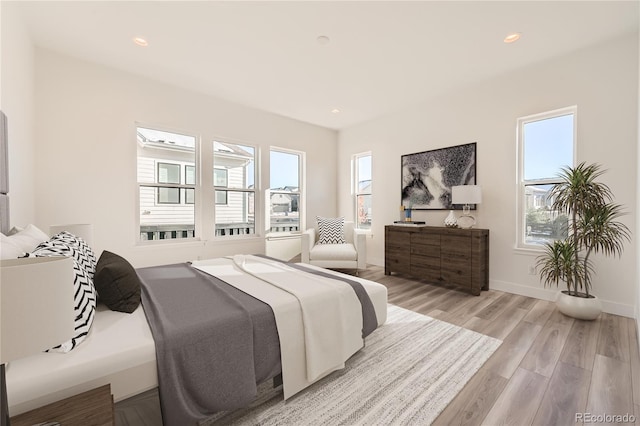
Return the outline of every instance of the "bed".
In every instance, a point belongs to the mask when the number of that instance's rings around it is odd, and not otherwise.
[[[110,384],[116,402],[157,387],[158,381],[156,350],[154,340],[142,304],[131,314],[115,312],[99,304],[91,331],[85,341],[70,353],[43,353],[12,362],[7,370],[7,383],[10,413],[16,415],[51,402],[83,392],[104,384]],[[366,291],[374,307],[378,326],[386,322],[387,289],[382,285],[365,279],[349,276],[308,265],[299,265],[338,277],[347,277],[360,283]],[[205,262],[200,264],[205,269],[211,265],[229,265],[231,259],[225,258]],[[299,383],[288,393],[295,393],[305,388],[308,383]],[[244,277],[248,281],[260,279],[256,277]],[[221,271],[222,278],[230,279]],[[322,374],[310,383],[327,374]]]
[[[363,345],[365,324],[363,296],[370,301],[368,310],[375,312],[373,328],[369,323],[370,332],[386,321],[387,288],[377,283],[308,265],[286,265],[268,258],[237,256],[211,260],[189,265],[200,273],[210,274],[269,305],[275,318],[281,360],[277,369],[272,369],[261,380],[281,372],[284,398],[290,397],[334,370],[342,367],[347,358]],[[91,320],[82,325],[90,331],[82,331],[81,342],[77,344],[72,337],[72,350],[67,353],[48,352],[13,361],[6,368],[9,411],[13,416],[109,383],[116,402],[157,387],[164,379],[165,369],[159,382],[158,369],[165,355],[157,353],[158,342],[157,323],[153,320],[156,307],[153,303],[144,304],[145,289],[151,288],[143,284],[143,303],[129,313],[114,311],[99,303],[95,307],[95,290],[92,282],[83,282],[92,288]],[[32,237],[44,243],[48,236],[31,225],[10,238],[8,165],[6,116],[0,111],[0,227],[3,259],[8,253],[10,245],[15,258],[40,246],[37,241],[31,245]],[[80,251],[89,250],[78,258],[74,252],[74,288],[87,271],[84,265],[91,245],[80,239]],[[341,320],[354,338],[348,341],[333,335],[335,320],[333,313],[338,305],[347,315]],[[311,310],[317,318],[314,323],[328,323],[329,329],[314,328],[309,332]],[[334,288],[341,298],[326,298],[326,292],[317,291],[322,286]],[[153,275],[157,270],[135,272],[131,266],[133,275]],[[53,245],[42,248],[51,251],[46,255],[59,255]],[[302,293],[308,293],[315,302],[302,301]],[[355,281],[347,291],[343,279]],[[319,331],[320,340],[307,336]],[[300,313],[290,308],[300,304]],[[71,247],[65,245],[65,253],[70,253]],[[79,332],[77,315],[75,333]],[[314,356],[311,346],[318,350]],[[341,358],[332,359],[337,352]],[[334,341],[340,350],[333,349]],[[84,292],[76,289],[76,295]]]

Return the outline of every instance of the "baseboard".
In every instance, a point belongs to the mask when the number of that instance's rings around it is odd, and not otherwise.
[[[384,267],[384,258],[373,258],[368,256],[367,259],[367,263],[376,266]]]
[[[557,292],[559,290],[526,286],[524,285],[508,282],[496,280],[490,280],[490,288],[494,290],[504,291],[510,293],[531,297],[543,300],[555,301]],[[630,318],[635,318],[635,310],[634,306],[619,303],[601,299],[603,312],[614,314]]]
[[[548,301],[556,301],[557,289],[549,289],[541,287],[535,287],[527,286],[515,283],[497,280],[490,280],[490,288],[492,289]],[[638,324],[638,334],[640,343],[640,315],[636,316],[636,314],[634,306],[619,303],[601,299],[602,307],[604,312],[631,318],[636,320]],[[368,258],[368,263],[374,265],[384,267],[384,258],[380,259],[376,258]]]

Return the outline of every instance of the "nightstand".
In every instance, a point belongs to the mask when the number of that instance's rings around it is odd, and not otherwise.
[[[100,387],[24,413],[11,418],[11,426],[30,426],[44,422],[58,422],[64,426],[110,426],[114,424],[114,406],[109,384]]]

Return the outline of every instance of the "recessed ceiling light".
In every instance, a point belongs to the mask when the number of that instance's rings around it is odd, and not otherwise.
[[[134,37],[133,40],[134,43],[140,46],[144,47],[148,46],[148,44],[147,40],[141,37]]]
[[[322,35],[317,37],[317,42],[321,45],[328,45],[330,42],[330,38],[326,36]]]
[[[520,39],[521,35],[521,33],[511,33],[504,38],[504,43],[511,43],[515,42]]]
[[[331,112],[335,114],[340,113],[340,109],[336,108],[332,109]]]

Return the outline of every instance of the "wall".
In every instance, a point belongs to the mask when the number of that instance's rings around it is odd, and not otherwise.
[[[36,49],[36,58],[37,177],[38,184],[36,189],[37,209],[36,224],[46,229],[50,224],[71,223],[92,223],[94,227],[94,247],[99,252],[104,249],[113,251],[127,258],[137,267],[238,253],[265,253],[265,238],[251,238],[242,240],[187,242],[139,246],[135,244],[137,207],[136,202],[136,144],[135,123],[160,126],[169,130],[196,132],[205,141],[211,141],[216,137],[235,142],[257,145],[261,151],[261,179],[267,185],[269,173],[268,162],[270,145],[307,152],[307,180],[307,216],[335,215],[337,209],[335,164],[337,144],[336,132],[164,84],[48,51]]]
[[[609,169],[603,178],[629,213],[623,220],[635,234],[635,214],[637,183],[629,172],[637,169],[638,95],[638,35],[633,35],[516,71],[470,87],[465,87],[412,108],[339,132],[339,188],[350,188],[350,159],[353,154],[371,150],[373,155],[373,210],[374,224],[368,244],[369,263],[384,264],[384,225],[399,219],[400,187],[400,155],[477,141],[477,182],[483,187],[483,201],[477,210],[478,228],[490,228],[490,285],[494,288],[551,300],[557,289],[544,289],[537,276],[528,274],[529,267],[535,263],[535,256],[517,253],[514,249],[516,238],[516,119],[520,117],[573,105],[578,105],[578,161],[599,162]],[[636,277],[636,249],[634,243],[628,243],[622,259],[595,259],[597,271],[593,292],[604,300],[604,310],[634,316]],[[428,224],[442,225],[447,211],[417,212],[413,220],[426,220]],[[352,217],[354,203],[348,190],[339,193],[339,213]]]
[[[34,49],[20,17],[11,3],[0,2],[1,11],[0,78],[0,109],[7,115],[8,123],[9,158],[9,182],[11,211],[10,218],[11,224],[27,224],[35,221],[35,178],[34,97]]]

